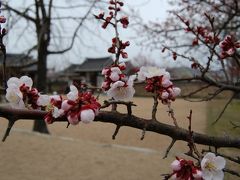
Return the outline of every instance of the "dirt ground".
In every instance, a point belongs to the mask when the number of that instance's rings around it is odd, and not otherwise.
[[[125,180],[136,180],[147,179],[156,180],[162,179],[161,174],[169,172],[169,164],[176,155],[183,156],[182,153],[187,151],[186,142],[178,142],[171,151],[168,158],[163,160],[162,158],[171,140],[167,137],[153,133],[147,132],[144,140],[140,141],[141,131],[125,127],[121,128],[115,140],[110,139],[116,126],[109,124],[97,122],[88,125],[80,124],[76,126],[72,126],[66,129],[66,123],[56,123],[49,125],[50,135],[43,135],[31,132],[32,121],[18,121],[6,142],[0,144],[0,180],[15,180],[19,179],[24,180],[73,180],[77,179],[82,180],[93,180],[97,179],[102,180],[116,180],[120,179]],[[204,132],[206,123],[206,103],[189,103],[178,98],[173,104],[175,111],[175,115],[180,125],[187,128],[188,122],[187,117],[191,108],[193,111],[193,130],[200,132]],[[151,116],[152,98],[135,98],[134,101],[138,106],[133,109],[135,115],[147,118]],[[159,121],[172,124],[172,120],[168,115],[166,106],[159,105],[157,116]],[[6,121],[1,119],[0,122],[0,135],[3,135],[6,125]],[[124,107],[121,111],[125,111]]]

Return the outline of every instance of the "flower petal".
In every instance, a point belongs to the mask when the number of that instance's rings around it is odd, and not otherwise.
[[[89,109],[87,110],[85,110],[81,111],[80,118],[81,122],[85,123],[86,124],[92,122],[95,118],[95,114],[93,110]]]
[[[216,166],[217,170],[221,170],[225,167],[226,163],[226,161],[223,157],[219,156],[217,156],[214,160],[215,168]]]
[[[223,180],[224,179],[224,175],[223,171],[216,171],[214,172],[213,173],[212,180]]]
[[[47,106],[50,102],[50,97],[47,95],[39,95],[39,97],[37,101],[37,105],[40,106]]]
[[[173,171],[177,171],[181,169],[181,165],[179,160],[175,160],[171,163],[171,167]]]
[[[7,85],[8,87],[12,85],[10,84],[13,84],[17,86],[18,88],[21,84],[20,79],[19,79],[15,77],[11,77],[7,82]]]
[[[203,170],[202,173],[202,178],[205,180],[212,180],[213,176],[212,173],[207,170]]]
[[[62,102],[61,109],[65,110],[63,111],[67,111],[73,106],[69,104],[68,101],[69,100],[65,100]]]
[[[27,86],[31,88],[33,84],[33,82],[31,78],[27,76],[22,76],[20,79],[21,83],[26,85]]]
[[[67,98],[70,100],[75,101],[78,97],[78,89],[73,85],[70,86],[70,91],[67,95]]]
[[[74,115],[68,115],[67,120],[68,118],[69,123],[73,125],[77,125],[79,123],[78,114]]]

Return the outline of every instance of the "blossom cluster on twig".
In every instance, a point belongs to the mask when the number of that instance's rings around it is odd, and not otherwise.
[[[220,156],[216,156],[214,153],[208,152],[203,158],[200,165],[199,166],[195,165],[193,161],[191,160],[187,160],[180,158],[176,157],[176,161],[175,159],[171,164],[171,167],[173,171],[173,173],[169,176],[173,179],[178,180],[203,180],[201,179],[208,180],[222,180],[224,177],[223,169],[225,166],[226,162],[224,158]]]
[[[148,66],[149,67],[142,66],[144,67],[141,67],[138,73],[138,80],[141,81],[146,81],[147,85],[146,84],[145,89],[148,93],[149,92],[157,94],[158,99],[160,99],[161,100],[163,104],[167,104],[172,101],[174,101],[176,97],[180,95],[181,89],[177,87],[174,86],[170,79],[170,74],[164,69],[156,67]]]
[[[7,87],[6,99],[10,102],[11,106],[15,108],[28,109],[37,109],[39,110],[44,109],[48,112],[44,119],[45,119],[46,123],[50,124],[54,122],[54,119],[65,116],[70,124],[75,125],[79,123],[80,121],[84,123],[88,123],[93,121],[100,108],[100,104],[90,91],[81,92],[73,85],[70,86],[70,91],[67,95],[67,99],[63,99],[62,95],[54,95],[50,96],[39,93],[37,89],[32,87],[33,83],[32,79],[27,76],[23,76],[20,78],[12,77],[7,81],[8,89]]]

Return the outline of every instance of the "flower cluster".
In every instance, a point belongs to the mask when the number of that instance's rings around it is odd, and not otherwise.
[[[194,28],[191,30],[189,31],[193,31],[196,36],[197,37],[193,40],[192,44],[193,46],[198,45],[199,38],[202,38],[205,43],[210,44],[218,44],[220,40],[218,36],[214,35],[215,34],[208,29],[208,28],[200,26],[196,26],[198,27]],[[189,29],[190,28],[187,28],[187,32]]]
[[[7,82],[6,98],[10,103],[12,107],[17,108],[40,109],[45,108],[48,112],[44,119],[49,124],[53,123],[54,119],[65,116],[68,120],[70,124],[76,125],[81,121],[84,123],[88,123],[94,120],[95,116],[99,112],[100,105],[92,94],[91,92],[79,92],[77,88],[73,85],[70,86],[70,91],[67,95],[67,99],[63,100],[62,96],[58,95],[49,96],[40,94],[36,88],[32,88],[33,82],[31,78],[27,76],[22,76],[20,79],[15,77],[10,78]]]
[[[146,91],[149,92],[156,93],[158,97],[162,102],[164,104],[166,104],[170,102],[170,101],[174,101],[176,97],[180,94],[181,90],[177,87],[174,87],[172,82],[170,80],[170,74],[164,69],[160,69],[162,68],[148,66],[148,67],[142,66],[144,67],[141,67],[138,73],[138,80],[141,81],[146,81],[147,85],[145,87]]]
[[[80,121],[84,123],[89,123],[93,121],[95,117],[99,110],[100,106],[96,99],[92,94],[91,92],[82,92],[80,93],[77,88],[73,85],[70,86],[70,91],[67,95],[67,99],[63,100],[61,96],[55,95],[57,96],[43,97],[42,96],[41,102],[47,102],[42,104],[47,106],[48,113],[45,117],[45,120],[48,124],[53,123],[54,119],[57,118],[65,116],[70,124],[75,125],[79,123]]]
[[[221,156],[217,156],[213,153],[209,152],[203,158],[201,162],[202,176],[203,179],[208,180],[222,180],[224,179],[224,175],[223,171],[222,171],[226,164],[226,160],[222,157]]]
[[[23,108],[38,109],[39,107],[39,105],[37,103],[39,96],[38,90],[36,88],[32,88],[33,82],[31,78],[27,76],[22,76],[20,79],[15,77],[10,78],[7,82],[7,86],[8,86],[6,90],[6,98],[10,103],[12,107],[17,108]]]
[[[123,59],[124,58],[128,58],[128,54],[124,51],[123,51],[126,47],[130,45],[130,42],[129,41],[123,42],[120,40],[116,38],[113,38],[112,41],[112,45],[108,50],[109,53],[115,54],[118,52],[116,51],[120,51],[117,53],[120,53]]]
[[[171,164],[171,169],[172,167],[173,172],[171,175],[172,178],[178,180],[203,180],[201,179],[208,180],[223,180],[224,176],[223,169],[224,168],[226,163],[225,159],[219,156],[217,156],[213,153],[209,152],[203,158],[201,162],[201,167],[195,166],[193,162],[194,161],[189,160],[181,159],[177,157],[176,158]]]
[[[181,159],[177,157],[176,156],[176,160],[175,160],[171,163],[171,167],[173,171],[172,178],[178,180],[201,180],[202,178],[202,173],[200,169],[194,165],[193,161],[189,160]]]
[[[124,51],[125,48],[130,45],[130,42],[128,41],[124,42],[121,40],[120,39],[117,31],[118,27],[117,27],[120,22],[123,28],[127,28],[129,23],[129,20],[127,16],[124,16],[120,18],[117,17],[118,12],[122,9],[121,8],[124,4],[123,2],[116,0],[110,0],[108,10],[109,8],[109,14],[106,18],[104,12],[102,12],[98,15],[95,15],[96,18],[102,20],[103,20],[102,28],[106,29],[109,24],[110,24],[114,27],[116,32],[116,36],[112,39],[112,45],[108,50],[109,53],[116,54],[117,59],[116,62],[121,54],[122,58],[128,58],[128,56],[127,52]]]
[[[135,76],[130,76],[128,79],[126,76],[122,71],[125,70],[126,66],[125,63],[121,63],[117,65],[113,65],[110,67],[105,68],[102,70],[102,74],[105,76],[105,80],[102,84],[102,89],[107,92],[107,94],[110,98],[114,98],[116,100],[128,100],[132,98],[135,92],[134,88],[133,87],[133,82],[135,78]]]
[[[115,23],[111,22],[114,18],[115,17],[116,17],[117,12],[121,10],[121,7],[125,4],[121,1],[117,0],[110,0],[109,3],[110,4],[108,8],[110,11],[109,10],[109,14],[106,18],[104,12],[99,13],[98,15],[94,15],[95,17],[96,18],[104,21],[102,25],[102,28],[106,29],[109,24],[115,25],[113,24]],[[122,17],[116,21],[119,22],[122,24],[123,28],[127,28],[128,27],[129,21],[127,16],[124,16]]]
[[[228,35],[224,38],[224,40],[219,43],[219,45],[222,51],[220,56],[221,56],[222,59],[227,58],[225,57],[233,56],[236,52],[239,47],[240,49],[240,43],[239,41],[235,41],[235,40],[232,36]]]
[[[193,39],[192,44],[194,46],[199,44],[199,43],[200,38],[204,43],[209,44],[218,44],[220,40],[218,36],[214,33],[210,29],[209,27],[198,26],[194,27],[191,26],[189,20],[185,20],[183,17],[179,16],[178,17],[186,26],[185,31],[188,32],[192,32],[196,37]],[[205,15],[209,20],[212,24],[214,19],[211,19],[211,17],[209,15],[205,14]]]

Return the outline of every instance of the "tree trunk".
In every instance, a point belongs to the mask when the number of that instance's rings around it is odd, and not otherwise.
[[[39,44],[38,55],[38,62],[37,79],[37,89],[42,93],[46,93],[47,81],[47,62],[46,64],[47,58],[47,53],[45,44],[44,42]],[[49,132],[45,122],[43,119],[39,119],[34,121],[33,131],[37,131],[37,132],[49,134]]]
[[[38,60],[37,79],[37,89],[42,93],[46,93],[47,85],[47,62],[48,48],[47,50],[50,40],[50,23],[49,19],[46,18],[43,24],[39,21],[36,26],[36,30],[38,37]],[[49,132],[45,122],[44,119],[39,119],[34,121],[33,131],[37,131],[37,132],[49,134]]]
[[[42,43],[40,40],[38,51],[38,62],[37,79],[37,89],[42,93],[46,93],[47,81],[47,45],[46,47],[47,42],[43,40]],[[49,132],[45,122],[43,119],[39,119],[34,121],[33,131],[37,131],[37,132],[49,134]]]

